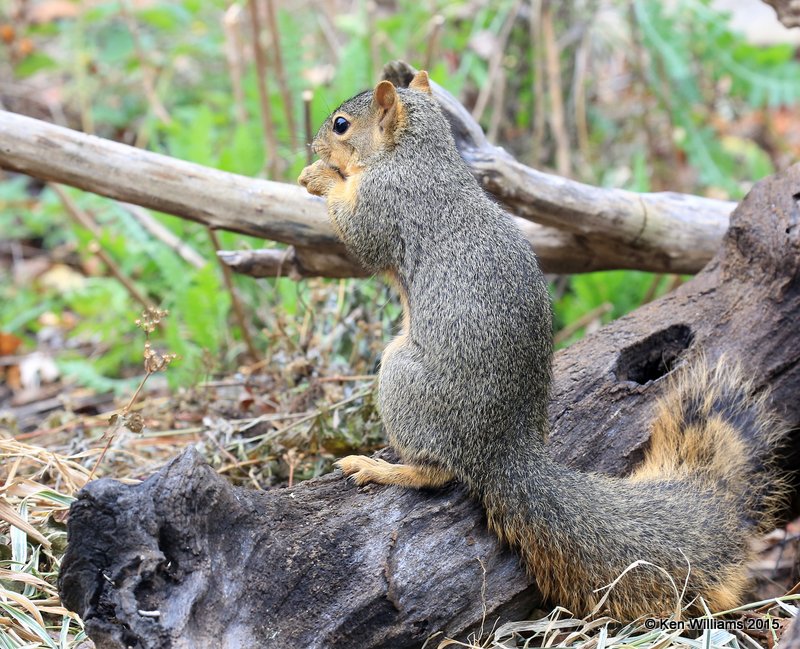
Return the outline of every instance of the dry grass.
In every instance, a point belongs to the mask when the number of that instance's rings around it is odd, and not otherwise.
[[[55,586],[60,560],[66,545],[65,517],[76,491],[87,482],[89,472],[81,463],[87,453],[68,456],[11,439],[0,439],[0,463],[4,480],[0,493],[0,647],[44,647],[61,648],[87,646],[80,617],[62,607]]]
[[[214,413],[238,410],[240,393],[226,384],[168,398],[143,395],[113,411],[90,416],[61,411],[50,415],[35,431],[18,432],[12,422],[0,421],[0,647],[92,647],[79,617],[61,606],[56,585],[60,562],[66,547],[66,517],[77,492],[92,478],[111,477],[131,484],[144,478],[193,443],[215,468],[234,482],[262,488],[313,476],[328,470],[335,454],[325,446],[342,445],[364,448],[364,424],[372,415],[372,376],[364,376],[343,390],[335,380],[327,392],[311,382],[291,392],[295,398],[278,413],[230,420]],[[347,423],[356,414],[355,429]],[[137,432],[132,432],[130,422],[135,420]],[[187,419],[171,417],[177,411]]]
[[[787,625],[798,613],[797,603],[800,599],[800,593],[747,604],[732,610],[684,621],[684,628],[677,623],[671,628],[674,617],[664,620],[662,629],[660,621],[647,623],[642,620],[624,626],[609,617],[574,618],[566,609],[558,607],[540,618],[519,622],[505,623],[479,640],[471,637],[466,643],[447,638],[434,645],[435,637],[428,640],[423,649],[458,647],[469,649],[515,649],[539,647],[573,649],[708,649],[720,648],[741,649],[773,649]],[[701,631],[691,625],[706,625],[711,628]]]

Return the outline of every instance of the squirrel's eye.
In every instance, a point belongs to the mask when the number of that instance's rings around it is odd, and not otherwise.
[[[333,130],[336,134],[341,135],[346,132],[350,125],[349,121],[343,117],[339,116],[334,119],[333,126]]]

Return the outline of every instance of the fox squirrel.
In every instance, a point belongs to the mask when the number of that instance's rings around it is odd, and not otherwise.
[[[750,399],[751,386],[732,368],[710,367],[702,360],[676,375],[654,421],[650,446],[642,466],[626,479],[580,472],[557,463],[546,448],[548,391],[551,382],[552,320],[549,293],[533,251],[506,213],[485,195],[457,151],[449,126],[432,95],[427,72],[419,71],[406,89],[385,81],[341,104],[320,128],[312,146],[321,159],[304,169],[298,181],[311,193],[326,197],[331,224],[350,252],[370,271],[385,273],[398,291],[404,312],[402,333],[382,352],[377,403],[390,441],[405,464],[394,464],[363,456],[344,457],[337,465],[359,485],[371,482],[417,488],[438,487],[454,479],[464,482],[485,507],[491,529],[517,549],[544,596],[580,615],[600,605],[604,587],[622,575],[602,606],[619,620],[675,612],[682,589],[700,611],[699,596],[715,612],[735,607],[745,587],[749,540],[769,522],[781,483],[771,464],[782,430],[761,399]]]

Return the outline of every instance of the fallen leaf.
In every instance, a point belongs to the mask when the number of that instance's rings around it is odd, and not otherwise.
[[[13,334],[0,331],[0,356],[3,356],[15,354],[18,349],[22,344],[23,340]]]

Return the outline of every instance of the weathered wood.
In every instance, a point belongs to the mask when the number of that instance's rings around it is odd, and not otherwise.
[[[787,28],[800,27],[800,0],[762,0],[767,4],[772,7],[775,11],[779,21]]]
[[[223,262],[237,272],[255,277],[289,276],[295,279],[306,277],[322,276],[335,278],[368,276],[367,272],[346,254],[297,246],[286,250],[268,249],[245,251],[222,251],[218,253]],[[577,273],[618,267],[622,262],[618,244],[602,240],[590,240],[585,237],[534,223],[518,217],[513,217],[518,226],[535,249],[541,267],[548,273]],[[640,267],[648,266],[641,262]]]
[[[459,485],[426,494],[424,507],[420,508],[420,494],[399,490],[358,489],[334,474],[291,489],[262,492],[231,487],[191,449],[145,483],[131,488],[107,479],[90,484],[70,511],[70,544],[60,578],[61,597],[68,608],[81,612],[91,638],[101,647],[211,647],[316,648],[418,647],[428,634],[441,629],[460,634],[480,620],[483,601],[489,614],[507,619],[525,615],[535,595],[514,556],[500,548],[487,529],[482,515]],[[140,611],[158,611],[158,617],[142,615]],[[480,596],[485,582],[486,599]]]
[[[0,167],[25,173],[41,179],[63,183],[123,201],[169,213],[211,226],[257,236],[324,253],[316,262],[306,253],[306,270],[335,276],[364,274],[346,257],[329,224],[323,202],[299,186],[243,177],[106,140],[5,111],[0,111]],[[732,203],[678,194],[638,194],[621,190],[596,188],[524,167],[499,148],[489,145],[476,123],[452,95],[435,85],[435,94],[448,114],[462,153],[484,186],[512,210],[547,272],[579,272],[615,268],[634,268],[659,272],[695,273],[712,257],[725,229]]]
[[[216,228],[226,229],[287,243],[318,247],[325,250],[342,250],[330,227],[322,200],[311,196],[299,186],[245,177],[147,151],[5,111],[0,111],[0,166],[45,180],[56,181],[108,197],[179,216]]]
[[[288,489],[263,493],[230,488],[190,452],[141,485],[132,488],[106,479],[89,484],[70,512],[68,549],[61,566],[60,591],[67,606],[81,614],[90,635],[103,647],[201,647],[418,648],[431,633],[460,637],[479,626],[486,610],[486,627],[524,614],[537,600],[515,557],[488,534],[481,511],[457,485],[420,492],[372,485],[359,490],[335,474]],[[733,216],[723,247],[703,272],[671,294],[611,324],[555,356],[550,447],[555,458],[575,466],[617,474],[629,472],[641,456],[654,403],[663,387],[663,375],[684,357],[700,349],[713,360],[726,353],[742,361],[758,391],[771,390],[773,404],[793,426],[800,424],[800,213],[800,168],[799,164],[787,172],[757,184]]]
[[[726,354],[741,361],[747,375],[753,378],[757,392],[770,390],[775,406],[791,425],[800,424],[800,330],[800,163],[787,171],[759,182],[735,211],[721,250],[700,274],[671,293],[604,327],[598,334],[580,341],[557,355],[556,382],[550,411],[553,428],[551,447],[561,460],[580,468],[622,474],[640,459],[649,436],[647,424],[652,414],[654,380],[681,355],[684,347],[701,350],[713,361]]]
[[[363,277],[368,275],[367,271],[346,255],[316,251],[312,249],[291,247],[284,249],[267,249],[228,251],[218,251],[217,256],[235,272],[259,278],[289,277],[296,280],[307,277],[323,276],[332,278]]]

